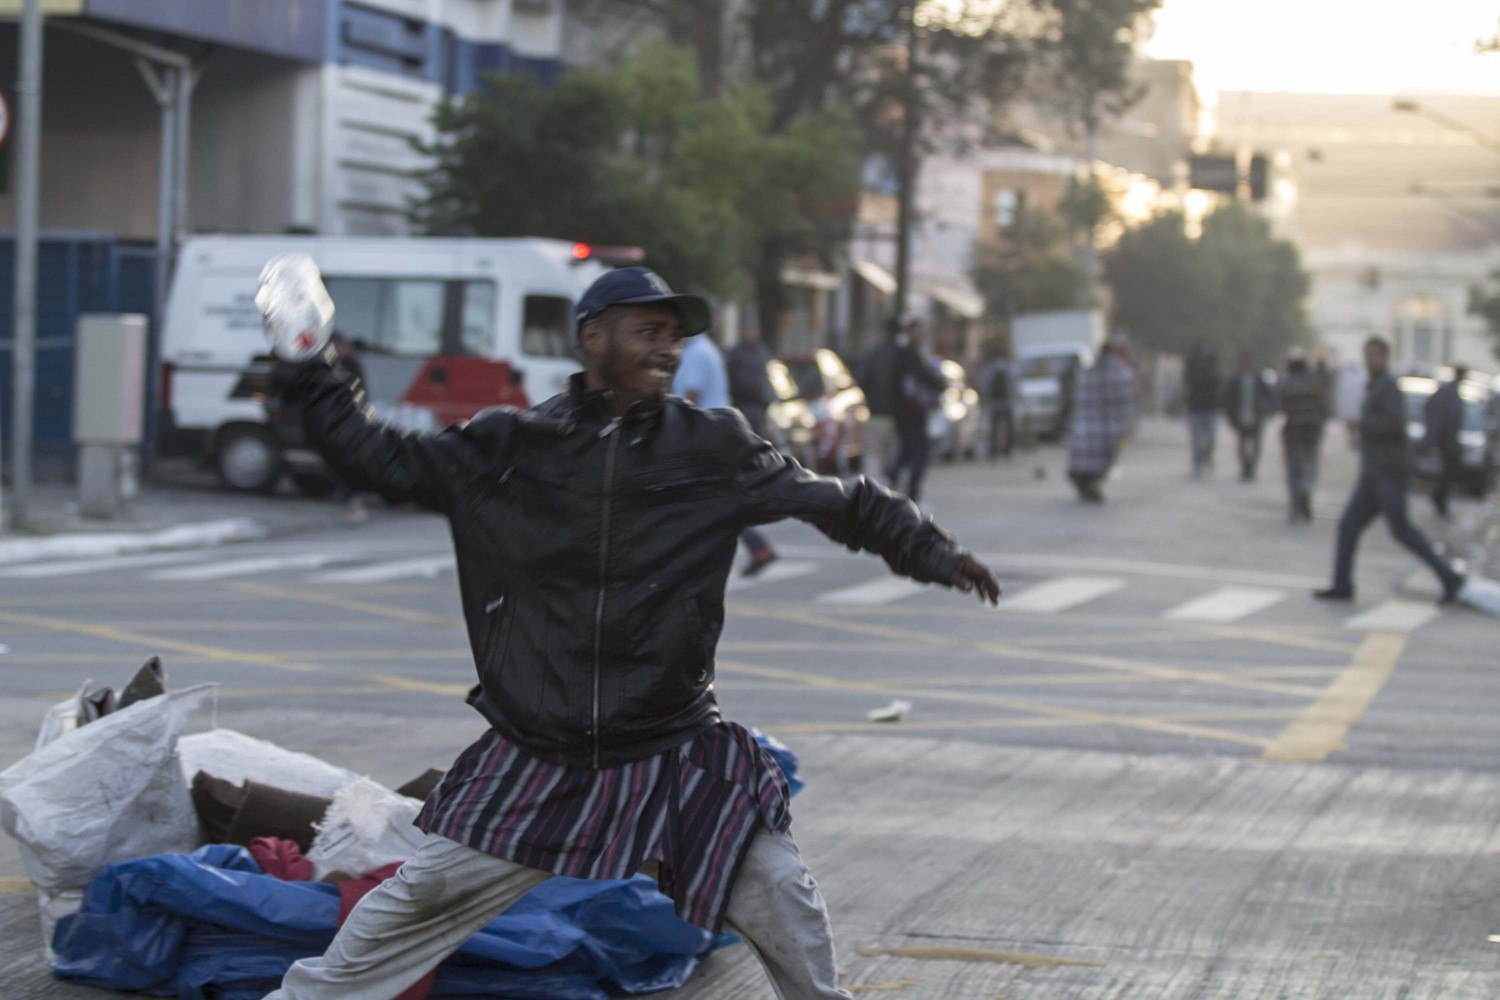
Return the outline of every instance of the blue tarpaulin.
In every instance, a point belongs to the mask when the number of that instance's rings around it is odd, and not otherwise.
[[[99,987],[193,1000],[258,1000],[276,987],[292,961],[322,953],[336,932],[339,912],[338,888],[327,883],[286,881],[264,874],[245,848],[212,844],[189,854],[160,855],[111,864],[92,878],[78,913],[58,921],[53,976]],[[544,882],[481,931],[438,968],[432,997],[501,996],[516,1000],[608,1000],[611,990],[639,993],[678,987],[690,977],[704,953],[735,938],[714,936],[680,919],[649,877],[615,881],[554,878]],[[760,737],[795,789],[796,758],[782,745]]]

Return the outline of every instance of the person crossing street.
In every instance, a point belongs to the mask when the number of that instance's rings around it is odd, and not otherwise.
[[[1390,347],[1384,339],[1372,336],[1364,346],[1364,358],[1369,377],[1357,425],[1361,457],[1359,479],[1339,522],[1332,586],[1314,593],[1322,600],[1352,600],[1354,596],[1353,571],[1357,545],[1365,529],[1379,516],[1383,515],[1394,538],[1424,562],[1437,577],[1441,587],[1441,604],[1454,602],[1465,580],[1462,575],[1434,552],[1429,542],[1410,521],[1407,508],[1409,472],[1405,401],[1389,369]]]
[[[497,407],[437,434],[401,433],[372,419],[357,381],[321,355],[276,370],[279,391],[301,405],[308,438],[350,484],[443,513],[453,533],[464,614],[479,679],[467,698],[490,728],[456,759],[416,819],[426,837],[415,857],[359,903],[322,956],[295,963],[269,1000],[389,1000],[415,984],[471,935],[550,875],[619,879],[648,868],[684,919],[710,931],[731,927],[746,940],[782,1000],[841,998],[826,905],[792,837],[787,787],[781,772],[745,729],[721,717],[714,691],[714,654],[724,622],[724,589],[742,529],[790,517],[808,522],[839,544],[881,555],[894,573],[998,601],[1000,588],[991,572],[907,500],[865,477],[843,481],[813,475],[754,434],[738,411],[694,406],[668,394],[687,339],[708,327],[708,308],[701,298],[674,293],[658,274],[637,266],[605,273],[583,294],[574,330],[586,362],[564,392],[525,411]]]

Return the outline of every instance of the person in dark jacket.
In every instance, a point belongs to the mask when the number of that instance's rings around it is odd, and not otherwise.
[[[919,501],[930,446],[927,435],[927,418],[936,397],[946,386],[946,382],[923,355],[920,344],[921,324],[915,317],[907,316],[891,321],[889,338],[869,351],[862,361],[857,378],[865,392],[871,417],[865,429],[880,471],[892,487],[896,489],[899,473],[908,473],[907,494],[913,501]]]
[[[1238,372],[1228,380],[1224,394],[1224,409],[1230,424],[1236,430],[1242,481],[1254,481],[1260,456],[1264,425],[1275,410],[1274,394],[1264,375],[1257,369],[1253,355],[1248,351],[1242,353]]]
[[[1371,337],[1364,346],[1364,358],[1369,377],[1357,425],[1361,451],[1360,477],[1340,519],[1332,587],[1314,593],[1316,597],[1329,600],[1353,600],[1354,590],[1352,573],[1357,545],[1362,532],[1383,513],[1393,536],[1433,570],[1442,587],[1441,603],[1452,603],[1464,582],[1461,574],[1435,553],[1424,536],[1410,523],[1407,508],[1409,478],[1406,407],[1403,395],[1389,371],[1389,344],[1380,337]]]
[[[1184,373],[1193,476],[1196,480],[1213,467],[1221,389],[1216,355],[1206,341],[1199,341],[1187,359]]]
[[[1318,476],[1321,435],[1327,418],[1326,397],[1323,381],[1318,374],[1310,371],[1305,355],[1298,351],[1289,358],[1286,373],[1280,384],[1280,407],[1284,415],[1282,439],[1289,499],[1289,522],[1308,522],[1312,520],[1311,502]]]
[[[303,404],[308,438],[344,476],[393,500],[413,500],[448,517],[457,554],[462,602],[480,681],[468,698],[490,727],[460,756],[427,800],[415,823],[428,835],[414,858],[358,904],[323,956],[292,965],[276,1000],[376,1000],[407,990],[479,929],[551,874],[616,879],[650,868],[683,918],[712,931],[732,925],[759,955],[779,997],[804,999],[840,997],[825,905],[790,836],[785,778],[746,730],[721,718],[714,694],[714,652],[724,621],[724,591],[742,529],[794,515],[844,545],[881,554],[896,573],[998,600],[999,588],[990,572],[906,500],[865,478],[843,481],[811,475],[755,434],[733,409],[700,409],[667,394],[686,337],[707,327],[707,306],[643,268],[624,268],[599,277],[578,303],[576,330],[586,363],[565,392],[524,412],[498,407],[436,435],[400,433],[371,419],[356,380],[317,359],[278,374],[284,393]]]
[[[1424,420],[1427,445],[1437,451],[1441,464],[1439,475],[1433,487],[1432,500],[1437,513],[1443,519],[1449,519],[1449,501],[1453,485],[1462,475],[1462,450],[1458,439],[1462,427],[1464,405],[1460,395],[1460,388],[1468,374],[1465,366],[1455,366],[1453,379],[1440,385],[1424,404]]]

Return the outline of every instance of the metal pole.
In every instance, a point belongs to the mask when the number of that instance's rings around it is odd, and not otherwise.
[[[40,107],[43,20],[40,0],[25,0],[19,34],[19,78],[16,86],[17,110],[14,277],[12,343],[13,408],[11,441],[12,479],[11,525],[18,531],[28,526],[32,475],[31,464],[35,345],[36,265],[37,258]]]
[[[168,66],[161,67],[160,73],[144,58],[137,58],[136,66],[161,108],[161,132],[159,152],[157,229],[156,238],[156,263],[154,287],[154,311],[159,326],[164,312],[168,283],[168,263],[170,259],[174,228],[173,222],[174,200],[173,177],[176,159],[175,126],[175,88],[174,74],[180,71]]]
[[[176,100],[177,124],[173,136],[175,144],[175,161],[173,173],[173,182],[175,189],[174,223],[176,228],[174,246],[180,246],[188,231],[188,172],[191,107],[192,95],[197,79],[197,71],[190,65],[176,71]]]
[[[896,273],[896,288],[893,305],[896,318],[901,317],[906,311],[910,282],[910,250],[916,168],[916,148],[919,125],[919,111],[920,97],[917,84],[918,29],[916,23],[916,4],[912,3],[908,13],[908,20],[906,80],[898,180],[898,211]]]

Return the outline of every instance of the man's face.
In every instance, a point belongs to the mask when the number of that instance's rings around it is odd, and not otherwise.
[[[585,347],[591,368],[602,387],[611,391],[623,401],[658,400],[669,390],[680,360],[682,348],[681,323],[675,308],[667,304],[615,305],[597,320],[598,328],[591,337],[586,334]]]
[[[1371,376],[1378,376],[1386,370],[1388,363],[1388,353],[1382,345],[1370,343],[1364,346],[1364,359],[1367,370]]]

